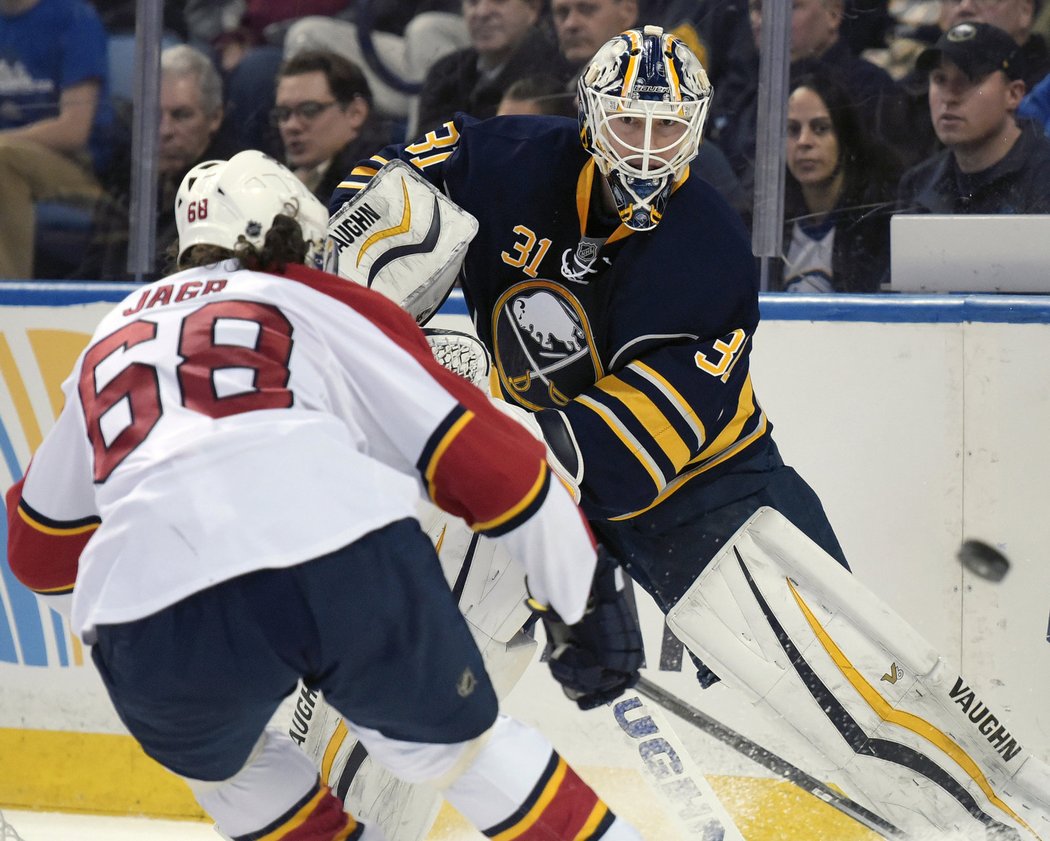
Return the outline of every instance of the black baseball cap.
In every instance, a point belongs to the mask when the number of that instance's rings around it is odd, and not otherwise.
[[[975,22],[964,22],[955,25],[941,35],[935,45],[923,51],[917,59],[916,68],[926,76],[940,63],[942,56],[956,65],[974,80],[982,79],[994,71],[1002,70],[1010,79],[1021,79],[1021,66],[1018,55],[1019,45],[1007,32],[990,24]]]

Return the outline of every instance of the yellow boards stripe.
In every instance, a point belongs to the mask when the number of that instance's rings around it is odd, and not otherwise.
[[[107,814],[145,814],[159,818],[205,820],[206,816],[184,782],[147,756],[131,736],[125,735],[0,728],[0,803],[8,807],[50,811],[89,812]]]

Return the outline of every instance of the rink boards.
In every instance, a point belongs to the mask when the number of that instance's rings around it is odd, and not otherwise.
[[[1045,501],[1050,498],[1050,453],[1044,434],[1050,423],[1050,298],[986,296],[769,296],[762,299],[763,318],[751,357],[756,394],[772,421],[782,453],[818,491],[857,575],[954,662],[982,695],[1009,715],[1010,726],[1035,752],[1050,760],[1050,647],[1047,642],[1050,581]],[[3,565],[0,576],[0,805],[189,817],[198,813],[187,790],[143,756],[121,728],[82,649],[54,613],[43,612]],[[565,702],[537,662],[507,701],[510,712],[539,724],[621,812],[634,818],[652,838],[703,837],[704,803],[723,811],[747,841],[871,837],[825,806],[665,713],[662,723],[670,738],[629,723],[646,717],[642,701],[617,717],[614,706],[584,715]],[[0,284],[0,442],[7,486],[19,477],[61,405],[60,386],[98,319],[131,285]],[[678,645],[664,635],[659,612],[642,602],[650,677],[735,728],[804,765],[806,745],[793,745],[723,687],[700,692]],[[995,586],[963,570],[954,557],[961,541],[973,536],[998,547],[1013,561],[1008,577]],[[443,327],[464,322],[462,299],[452,298],[440,318]],[[461,832],[456,816],[446,810],[433,837],[451,838]]]

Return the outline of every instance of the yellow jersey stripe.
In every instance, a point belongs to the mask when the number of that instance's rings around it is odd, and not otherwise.
[[[743,428],[748,419],[754,414],[756,408],[753,397],[753,385],[749,374],[741,388],[736,412],[733,418],[711,443],[694,458],[692,463],[698,463],[719,453],[724,450],[740,437]]]
[[[53,536],[65,537],[83,534],[88,532],[92,532],[98,528],[99,523],[95,522],[73,527],[54,527],[45,525],[39,522],[30,516],[21,505],[17,509],[18,516],[29,526],[36,531],[45,534]]]
[[[432,154],[426,157],[416,157],[411,159],[410,163],[420,169],[424,169],[429,166],[439,163],[447,159],[453,154],[454,150]]]
[[[689,446],[649,396],[616,376],[611,375],[604,378],[596,384],[597,388],[621,402],[625,407],[642,425],[651,436],[674,467],[676,474],[691,460],[692,452]]]
[[[640,515],[656,507],[679,490],[692,479],[720,464],[744,449],[765,434],[768,424],[768,420],[763,412],[758,425],[751,433],[736,442],[730,447],[673,480],[657,497],[654,501],[644,508],[626,514],[614,516],[609,519],[615,521],[629,519]]]
[[[584,395],[579,395],[574,399],[578,404],[586,407],[597,414],[621,442],[636,458],[649,475],[658,491],[662,489],[666,483],[662,473],[649,455],[641,445],[616,417],[598,402]]]
[[[432,484],[434,475],[440,460],[452,442],[469,422],[473,419],[474,415],[470,410],[466,410],[449,429],[438,444],[429,462],[424,475],[429,489]]]
[[[671,383],[654,369],[640,361],[636,360],[628,365],[628,367],[650,382],[660,390],[674,407],[696,435],[698,447],[702,445],[706,437],[706,431],[702,422],[689,403]]]
[[[575,836],[574,841],[587,841],[592,838],[594,832],[602,822],[608,812],[608,807],[603,801],[599,800],[584,824],[579,833]]]
[[[536,802],[526,815],[516,825],[492,837],[494,841],[510,841],[522,835],[531,828],[554,799],[567,772],[567,765],[564,759],[560,757],[557,766]]]

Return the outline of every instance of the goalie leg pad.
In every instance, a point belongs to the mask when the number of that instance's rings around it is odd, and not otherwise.
[[[668,625],[680,640],[728,683],[744,690],[758,706],[774,713],[829,759],[831,775],[857,800],[907,831],[962,831],[1010,828],[1025,838],[1050,839],[1050,800],[1046,766],[1028,751],[975,691],[915,630],[778,512],[763,507],[741,527],[668,615]]]

